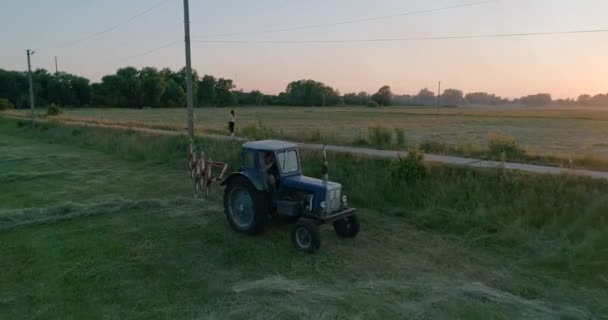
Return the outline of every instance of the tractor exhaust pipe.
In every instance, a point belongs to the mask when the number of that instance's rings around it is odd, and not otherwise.
[[[322,152],[323,154],[323,164],[322,171],[323,179],[326,183],[329,179],[328,174],[328,164],[326,150],[326,145],[324,145],[323,148]]]

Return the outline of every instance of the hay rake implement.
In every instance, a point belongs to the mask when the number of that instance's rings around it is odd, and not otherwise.
[[[222,180],[228,168],[228,164],[221,162],[207,160],[205,156],[204,152],[197,153],[196,147],[193,141],[191,141],[188,151],[188,166],[193,183],[194,195],[199,196],[208,197],[213,182]],[[215,174],[218,170],[220,174]]]

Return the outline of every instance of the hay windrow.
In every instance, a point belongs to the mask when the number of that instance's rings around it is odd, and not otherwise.
[[[155,210],[172,207],[191,204],[193,200],[184,198],[177,198],[170,200],[148,199],[140,200],[114,199],[84,204],[84,203],[67,202],[62,204],[47,207],[35,208],[0,210],[0,230],[5,230],[37,224],[46,224],[69,220],[81,217],[95,216],[96,215],[122,212],[130,210],[143,209],[151,209]]]

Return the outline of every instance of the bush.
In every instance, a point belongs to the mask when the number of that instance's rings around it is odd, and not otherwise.
[[[309,139],[310,142],[322,142],[323,138],[321,133],[319,129],[316,129],[311,132]]]
[[[368,129],[369,142],[374,145],[379,146],[386,146],[391,144],[392,139],[392,135],[390,130],[381,126],[375,126]]]
[[[353,140],[353,145],[358,146],[365,146],[369,145],[369,144],[366,138],[362,133],[360,129],[359,129],[356,134],[354,139]]]
[[[518,144],[515,138],[511,135],[506,133],[496,132],[490,132],[488,135],[488,144],[490,155],[495,158],[500,157],[502,161],[509,159],[525,157],[526,153]]]
[[[379,107],[379,105],[376,101],[372,100],[371,100],[366,103],[366,107],[375,108]]]
[[[399,158],[393,162],[392,167],[392,175],[394,179],[403,180],[409,182],[421,179],[426,177],[428,173],[428,169],[424,162],[424,156],[421,150],[417,148],[411,148],[408,152],[407,158]]]
[[[395,128],[395,134],[396,142],[398,146],[404,146],[405,144],[405,130],[402,128]]]
[[[7,99],[0,99],[0,111],[9,109],[13,109],[14,107],[14,105]]]
[[[276,136],[276,132],[271,128],[264,125],[262,121],[259,121],[255,124],[251,124],[244,127],[241,131],[241,135],[250,139],[259,140],[268,139]]]
[[[440,141],[438,137],[428,137],[420,144],[420,148],[426,152],[429,153],[435,153],[442,154],[450,151],[450,147],[447,143]]]
[[[53,103],[48,107],[47,111],[47,115],[49,116],[53,116],[61,114],[63,112],[61,108],[57,105]]]

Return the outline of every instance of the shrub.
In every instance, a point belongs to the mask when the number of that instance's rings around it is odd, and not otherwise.
[[[431,153],[438,153],[440,154],[448,152],[450,150],[450,146],[447,143],[439,141],[440,140],[436,137],[429,137],[431,138],[427,138],[420,144],[420,148],[426,152]]]
[[[14,107],[14,105],[7,99],[3,99],[5,98],[1,99],[0,100],[0,111],[9,109],[13,109]]]
[[[248,125],[241,129],[241,135],[248,138],[256,140],[260,140],[272,138],[272,137],[276,136],[276,132],[271,128],[264,125],[262,121],[258,121],[257,123]]]
[[[488,144],[490,155],[493,157],[499,157],[503,160],[517,158],[525,156],[526,154],[525,150],[520,147],[517,142],[515,138],[511,135],[506,133],[498,132],[490,132],[488,135]]]
[[[409,149],[407,157],[403,158],[399,158],[393,162],[392,167],[392,174],[393,178],[400,180],[404,180],[408,182],[421,179],[426,177],[428,173],[428,169],[424,162],[424,156],[422,152],[418,147]]]
[[[321,142],[323,139],[321,133],[319,129],[316,129],[312,131],[310,135],[310,141],[313,142]]]
[[[391,144],[392,139],[392,135],[390,130],[381,126],[375,126],[368,129],[369,142],[374,145],[379,146],[386,146]]]
[[[366,103],[366,107],[375,108],[379,107],[379,105],[376,101],[372,100],[371,100]]]
[[[399,146],[404,146],[405,144],[405,130],[402,128],[394,128],[395,132],[396,144]]]
[[[63,112],[61,108],[57,105],[53,103],[48,107],[47,111],[47,115],[49,116],[53,116],[61,114]]]
[[[353,144],[357,146],[366,146],[369,144],[365,136],[362,134],[361,130],[358,130],[356,133],[355,137],[353,140]]]

